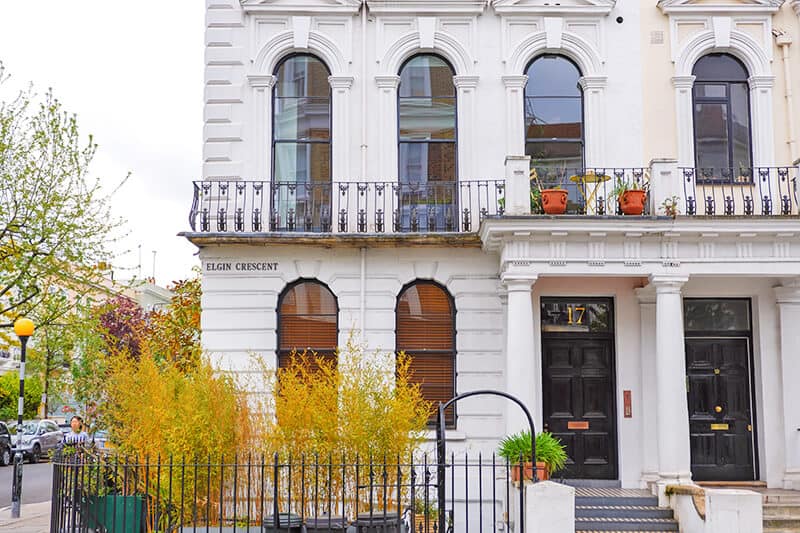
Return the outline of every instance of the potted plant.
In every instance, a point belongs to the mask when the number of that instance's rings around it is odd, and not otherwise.
[[[510,463],[512,482],[518,482],[520,478],[533,479],[533,465],[531,459],[531,442],[530,431],[524,431],[507,436],[501,441],[498,453]],[[560,440],[548,432],[543,432],[536,435],[536,473],[539,480],[548,480],[551,474],[564,468],[567,458],[566,450]],[[520,474],[520,460],[523,464],[524,473]]]
[[[679,199],[677,196],[673,196],[664,200],[661,205],[661,209],[664,211],[665,215],[674,218],[679,214]]]
[[[530,172],[531,181],[533,186],[531,192],[531,203],[532,211],[534,211],[534,202],[538,203],[535,212],[543,212],[550,215],[565,214],[567,206],[568,192],[563,186],[562,180],[565,172],[556,172],[560,178],[558,183],[543,185],[539,178],[537,170],[534,166]]]
[[[644,211],[647,193],[637,181],[628,181],[622,178],[618,178],[615,186],[612,192],[612,196],[617,198],[621,210],[623,214],[628,215],[641,216]]]

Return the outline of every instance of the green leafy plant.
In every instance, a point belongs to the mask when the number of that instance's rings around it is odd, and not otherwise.
[[[645,190],[639,182],[634,180],[632,181],[625,180],[624,178],[617,178],[615,185],[610,195],[613,198],[620,200],[625,193],[629,191]]]
[[[565,447],[558,439],[548,432],[543,432],[536,435],[536,461],[546,463],[549,474],[564,469],[567,458]],[[498,451],[499,455],[512,463],[518,463],[521,457],[524,462],[530,462],[532,457],[530,431],[523,431],[507,436],[501,441]]]
[[[667,198],[661,203],[660,207],[664,212],[666,216],[676,217],[679,213],[679,199],[676,195],[671,197]]]

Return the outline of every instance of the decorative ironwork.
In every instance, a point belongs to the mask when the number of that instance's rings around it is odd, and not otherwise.
[[[625,168],[603,167],[585,168],[541,167],[535,166],[530,171],[532,198],[531,207],[534,214],[542,213],[536,194],[539,189],[560,188],[567,190],[568,194],[567,214],[604,216],[609,214],[623,216],[617,197],[622,188],[637,189],[650,191],[650,180],[648,169],[641,167]],[[646,201],[644,215],[649,215],[651,210],[648,202]]]

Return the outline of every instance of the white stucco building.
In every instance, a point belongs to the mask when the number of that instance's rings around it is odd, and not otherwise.
[[[204,152],[202,180],[197,182],[188,238],[199,247],[203,266],[203,345],[234,371],[246,371],[251,351],[278,362],[292,347],[330,351],[354,330],[372,347],[414,354],[425,393],[434,401],[475,389],[500,389],[519,397],[531,408],[538,428],[548,428],[570,446],[570,477],[606,480],[636,489],[685,480],[762,481],[771,487],[800,489],[800,241],[798,178],[800,104],[791,89],[800,87],[800,2],[775,0],[207,0]],[[450,446],[491,452],[500,438],[523,427],[521,414],[500,400],[472,398],[461,403],[448,420]],[[647,210],[643,216],[619,215],[612,191],[619,182],[647,187]],[[545,215],[530,194],[555,183],[570,194],[566,215]]]

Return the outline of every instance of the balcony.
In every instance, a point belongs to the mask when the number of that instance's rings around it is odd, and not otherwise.
[[[560,187],[568,191],[567,218],[642,219],[670,216],[685,218],[714,217],[796,217],[798,213],[798,167],[776,167],[712,171],[708,169],[680,168],[673,162],[654,162],[651,167],[614,168],[528,168],[527,158],[519,158],[506,167],[506,179],[495,179],[401,184],[395,181],[368,181],[313,183],[225,180],[194,181],[194,197],[189,220],[194,235],[302,234],[309,235],[476,234],[484,219],[508,216],[551,217],[542,213],[536,198],[539,188]],[[620,184],[648,191],[648,200],[642,217],[623,216],[616,200]]]

